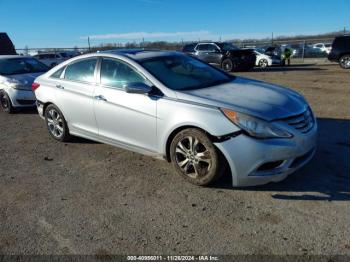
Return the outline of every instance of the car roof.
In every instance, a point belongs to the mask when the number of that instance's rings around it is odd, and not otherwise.
[[[151,58],[167,56],[182,54],[181,52],[171,51],[156,50],[148,49],[150,50],[144,49],[117,49],[113,50],[101,51],[97,53],[102,53],[115,55],[119,55],[124,56],[137,61],[146,59]]]
[[[32,58],[31,56],[27,56],[15,55],[0,55],[0,59],[7,59],[22,58]]]
[[[42,55],[53,54],[57,54],[62,52],[60,51],[56,51],[58,52],[41,52],[35,55]]]

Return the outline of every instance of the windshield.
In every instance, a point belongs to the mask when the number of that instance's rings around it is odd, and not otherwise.
[[[0,59],[0,75],[9,75],[22,74],[31,73],[46,72],[48,69],[48,67],[34,58],[12,58],[8,59]]]
[[[236,46],[230,43],[218,43],[218,46],[224,51],[237,50],[240,49]]]
[[[175,90],[186,90],[203,88],[232,81],[232,77],[198,60],[188,56],[182,55],[172,55],[170,56],[166,56],[147,59],[140,62],[140,64],[161,82],[169,88]]]

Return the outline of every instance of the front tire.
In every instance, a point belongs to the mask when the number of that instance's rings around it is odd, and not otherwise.
[[[14,108],[9,97],[5,91],[0,91],[0,105],[3,111],[10,114],[13,113],[14,113]]]
[[[343,55],[339,60],[339,64],[341,68],[346,69],[350,69],[350,55]]]
[[[51,136],[56,140],[62,142],[68,141],[71,137],[69,133],[69,131],[68,126],[64,117],[62,113],[55,105],[51,104],[46,107],[45,112],[45,119],[48,130]]]
[[[173,140],[170,147],[170,154],[171,160],[177,172],[188,181],[193,184],[203,186],[210,184],[219,178],[223,173],[225,171],[226,163],[218,150],[204,132],[198,129],[193,128],[189,128],[178,133]]]
[[[260,59],[259,62],[259,67],[264,68],[268,67],[268,61],[265,59]]]

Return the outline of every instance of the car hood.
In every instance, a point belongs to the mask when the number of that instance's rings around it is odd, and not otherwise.
[[[44,73],[45,72],[41,72],[39,73],[32,73],[20,74],[12,75],[0,76],[0,83],[3,82],[4,82],[9,79],[14,79],[18,81],[19,82],[18,86],[19,85],[21,89],[31,90],[31,88],[32,84],[37,77]]]
[[[206,88],[193,90],[181,91],[177,91],[176,94],[178,99],[187,101],[193,103],[199,103],[205,105],[231,109],[243,113],[247,114],[269,121],[299,114],[305,111],[308,105],[304,98],[296,92],[283,87],[255,80],[240,77],[236,77],[232,82]]]

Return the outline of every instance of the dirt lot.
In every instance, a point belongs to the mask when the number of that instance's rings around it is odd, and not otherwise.
[[[310,102],[318,118],[319,128],[319,149],[314,159],[310,164],[281,183],[246,189],[232,189],[227,178],[208,188],[201,188],[187,183],[176,174],[168,163],[109,146],[81,139],[77,139],[70,143],[59,143],[50,138],[43,121],[32,110],[10,115],[0,112],[0,254],[172,254],[350,254],[350,71],[341,70],[337,65],[299,65],[286,69],[274,68],[238,74],[289,86],[303,94]]]

